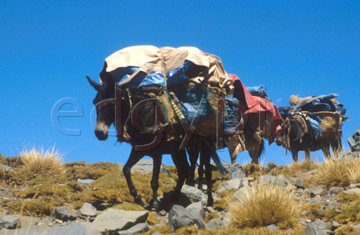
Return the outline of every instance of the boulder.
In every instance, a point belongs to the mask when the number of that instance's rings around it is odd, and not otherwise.
[[[131,172],[151,173],[153,172],[153,160],[151,159],[143,159],[145,160],[141,160],[136,164],[132,167]],[[168,166],[167,166],[163,163],[161,163],[160,173],[165,173],[169,176],[167,177],[171,177],[171,172]]]
[[[81,209],[80,210],[81,215],[88,216],[95,216],[97,215],[96,208],[89,203],[85,202]]]
[[[0,228],[15,229],[18,227],[20,227],[20,219],[19,215],[15,214],[13,215],[7,215],[3,216],[0,220]]]
[[[308,193],[311,196],[309,197],[314,197],[318,195],[321,196],[323,196],[327,194],[327,190],[324,187],[320,186],[312,186],[310,187],[305,189],[304,191]]]
[[[77,179],[77,183],[80,185],[84,185],[87,186],[93,182],[95,180],[91,179],[79,179],[81,178]]]
[[[145,223],[139,223],[141,224],[137,224],[130,228],[126,230],[120,231],[117,233],[120,235],[129,235],[138,234],[142,234],[148,231],[149,230],[149,226]]]
[[[360,126],[353,135],[347,139],[347,140],[352,152],[359,151],[360,151]]]
[[[306,223],[305,226],[305,234],[308,235],[323,235],[330,234],[333,232],[325,228],[325,223],[319,219],[315,221],[311,223]]]
[[[220,193],[226,190],[236,190],[243,186],[242,181],[241,179],[236,178],[234,179],[228,180],[224,182],[219,185],[216,191],[216,193]]]
[[[220,228],[225,228],[225,224],[221,220],[217,218],[214,218],[210,220],[205,226],[206,229],[208,230],[212,230]]]
[[[70,235],[74,234],[85,235],[101,235],[101,233],[94,228],[93,227],[91,223],[71,223],[71,224],[53,227],[48,226],[44,225],[39,226],[39,225],[18,229],[10,231],[1,231],[0,234],[3,235],[14,235],[12,234],[21,235],[27,235],[31,234],[42,235],[49,235],[47,234],[56,235],[62,235],[66,234]]]
[[[75,219],[71,214],[69,210],[67,209],[69,208],[63,207],[57,207],[55,210],[55,218],[63,221],[71,220]]]
[[[192,203],[186,207],[187,210],[195,215],[195,216],[199,216],[203,218],[204,219],[206,215],[205,216],[205,211],[202,205],[202,202],[201,201],[199,202]]]
[[[246,177],[246,175],[245,171],[239,163],[235,163],[235,164],[230,165],[227,169],[229,176],[230,181],[232,179],[237,179]]]
[[[251,189],[251,187],[250,186],[246,186],[244,187],[243,187],[236,191],[231,197],[233,199],[240,200],[240,202]]]
[[[332,194],[336,195],[342,192],[343,192],[343,188],[337,187],[332,187],[329,189],[329,193]]]
[[[344,193],[347,194],[352,194],[353,193],[360,194],[360,188],[352,188],[345,190]]]
[[[181,188],[181,193],[185,194],[189,199],[191,199],[196,202],[201,201],[205,201],[206,199],[206,195],[199,189],[195,187],[187,185],[183,185],[182,190]]]
[[[107,210],[102,214],[98,216],[97,216],[93,222],[94,227],[103,233],[107,233],[105,232],[108,231],[111,233],[114,233],[119,231],[128,229],[135,225],[139,223],[144,223],[146,220],[148,216],[148,211],[130,211],[115,209],[111,208]]]
[[[256,182],[258,184],[271,184],[283,187],[287,187],[288,185],[292,185],[292,181],[283,175],[274,176],[270,175],[261,175]]]
[[[195,224],[201,229],[205,229],[205,225],[203,220],[200,216],[200,215],[197,216],[187,210],[183,207],[179,205],[174,205],[171,209],[168,216],[169,225],[171,229],[173,232],[178,229],[184,227],[189,226]]]

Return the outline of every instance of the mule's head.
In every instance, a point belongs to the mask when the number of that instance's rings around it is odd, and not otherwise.
[[[108,101],[115,97],[115,86],[116,84],[114,80],[111,76],[104,74],[100,74],[102,85],[97,83],[87,76],[87,78],[91,86],[96,90],[97,90],[97,94],[93,101],[94,105],[96,106],[97,118],[95,133],[96,137],[100,140],[106,140],[108,136],[109,127],[115,122],[115,105]]]

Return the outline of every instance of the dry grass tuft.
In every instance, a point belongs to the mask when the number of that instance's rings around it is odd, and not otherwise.
[[[235,203],[230,210],[231,217],[229,223],[230,227],[240,228],[247,227],[254,227],[265,226],[275,224],[282,228],[287,228],[295,226],[299,222],[300,210],[296,202],[282,189],[273,185],[260,186],[252,187],[241,202]]]
[[[254,163],[244,164],[243,169],[245,170],[246,176],[251,177],[258,178],[260,176],[268,173],[268,168],[262,165],[256,164]]]
[[[331,159],[327,160],[319,166],[318,172],[312,181],[312,183],[320,185],[325,185],[328,187],[336,186],[345,187],[351,184],[360,183],[360,159],[356,158],[357,159],[350,159],[346,160],[342,159]]]
[[[40,176],[44,177],[48,176],[61,175],[64,171],[62,160],[62,154],[56,151],[54,147],[46,150],[42,149],[38,150],[34,147],[29,150],[24,150],[20,155],[21,160],[24,164],[23,167],[29,176],[34,176],[32,177]]]

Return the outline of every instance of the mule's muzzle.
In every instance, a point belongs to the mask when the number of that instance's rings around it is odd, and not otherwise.
[[[276,138],[276,143],[278,146],[282,146],[282,141],[281,141],[277,139]]]
[[[108,137],[108,131],[109,127],[104,123],[103,122],[99,122],[96,124],[95,133],[96,137],[100,140],[106,140]]]

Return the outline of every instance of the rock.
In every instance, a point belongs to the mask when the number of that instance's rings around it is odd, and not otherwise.
[[[13,171],[15,170],[11,167],[5,164],[0,163],[0,168],[1,168],[7,171]]]
[[[208,222],[205,226],[206,229],[209,230],[213,230],[219,228],[225,228],[225,224],[220,219],[214,218]]]
[[[337,187],[332,187],[329,189],[329,193],[332,194],[336,195],[342,192],[343,192],[343,188]]]
[[[323,187],[319,186],[317,187],[313,186],[311,187],[310,187],[306,189],[305,188],[305,192],[309,193],[310,197],[314,197],[318,195],[323,196],[327,194],[327,190]]]
[[[91,179],[79,179],[81,178],[77,179],[77,183],[80,185],[84,185],[88,186],[90,184],[95,180]]]
[[[305,234],[308,235],[321,235],[330,234],[333,232],[331,231],[326,229],[325,226],[324,222],[319,219],[311,223],[307,223],[305,226]]]
[[[148,173],[152,173],[153,171],[153,160],[151,159],[143,159],[145,160],[141,160],[136,164],[132,167],[131,172],[137,172]],[[171,172],[168,166],[167,166],[163,163],[161,163],[160,173],[165,173],[169,176],[167,177],[171,177]]]
[[[338,223],[338,222],[334,220],[334,221],[331,222],[331,226],[330,230],[335,231],[339,226],[340,228],[340,223]]]
[[[174,205],[171,209],[168,216],[169,224],[170,227],[173,232],[177,229],[195,224],[201,229],[205,229],[205,225],[203,220],[200,216],[196,216],[192,213],[187,210],[183,207],[178,205]]]
[[[107,231],[111,232],[110,233],[130,228],[135,225],[139,223],[144,223],[146,220],[148,216],[148,211],[128,211],[111,208],[107,210],[102,214],[96,217],[94,221],[93,220],[93,225],[100,231],[104,233]]]
[[[360,194],[360,188],[350,188],[352,189],[345,190],[344,193],[347,194],[352,194],[353,193]]]
[[[351,189],[354,188],[360,188],[360,184],[358,183],[356,184],[350,184],[349,188]]]
[[[149,230],[149,226],[145,223],[139,223],[141,224],[136,224],[136,225],[128,229],[123,231],[119,231],[118,234],[121,235],[126,235],[141,234],[147,232]]]
[[[360,151],[360,126],[353,135],[347,139],[347,140],[352,152]]]
[[[81,209],[80,210],[81,215],[88,216],[95,216],[97,215],[96,208],[89,203],[85,202]]]
[[[193,203],[186,207],[187,210],[192,213],[196,216],[199,216],[203,218],[204,219],[206,215],[205,216],[205,211],[203,207],[201,202],[197,202]]]
[[[271,230],[278,230],[281,228],[279,226],[272,224],[265,227],[268,229]]]
[[[354,225],[353,230],[355,232],[360,232],[360,224],[356,224],[358,225]]]
[[[69,210],[65,207],[57,207],[55,211],[55,218],[63,221],[72,220],[76,219],[71,215],[71,214]]]
[[[292,184],[291,180],[287,178],[283,175],[274,176],[270,175],[261,175],[256,182],[258,184],[271,184],[283,187],[285,187]]]
[[[224,168],[229,172],[230,166],[231,168],[231,163],[227,162],[228,161],[224,161],[222,162],[221,162]]]
[[[236,163],[231,165],[226,169],[228,172],[230,181],[232,179],[237,179],[246,177],[246,175],[245,171],[239,163]]]
[[[13,215],[7,215],[3,216],[0,220],[0,228],[14,229],[18,227],[20,227],[20,219],[19,215],[15,214]]]
[[[96,230],[96,229],[92,227],[91,223],[72,223],[68,225],[64,225],[60,227],[51,227],[43,225],[41,226],[32,226],[24,228],[13,230],[14,232],[15,233],[5,232],[3,234],[1,230],[0,234],[2,235],[4,234],[11,235],[9,234],[24,235],[34,234],[39,235],[49,235],[47,234],[56,235],[62,235],[66,234],[70,235],[74,234],[85,235],[100,235],[100,232]]]
[[[187,197],[195,201],[196,202],[204,200],[205,202],[206,198],[206,195],[199,189],[195,187],[187,185],[183,185],[182,190],[181,188],[181,193],[185,194]]]
[[[152,235],[161,235],[163,234],[157,231],[151,234]]]
[[[250,192],[248,191],[252,189],[251,188],[250,186],[246,186],[244,187],[243,187],[236,191],[231,197],[233,199],[242,200],[246,194],[246,193]]]
[[[242,187],[242,180],[237,178],[229,180],[228,180],[224,182],[219,185],[216,191],[216,193],[220,193],[226,190],[236,190]]]
[[[304,181],[300,179],[298,179],[295,181],[295,185],[297,188],[304,189],[305,188],[304,183]]]

